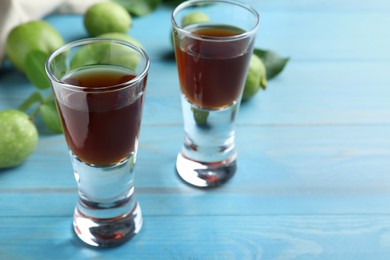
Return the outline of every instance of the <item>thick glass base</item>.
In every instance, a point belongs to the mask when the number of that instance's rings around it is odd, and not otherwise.
[[[224,183],[230,179],[235,173],[237,168],[236,161],[236,154],[234,154],[227,159],[222,161],[216,162],[200,162],[192,160],[186,157],[180,152],[177,157],[176,165],[176,169],[178,174],[181,178],[185,182],[194,186],[204,188],[209,188],[216,187]]]
[[[229,106],[221,109],[213,110],[201,108],[189,102],[183,94],[182,96],[182,104],[185,134],[183,144],[181,151],[178,155],[176,163],[176,169],[179,176],[187,183],[197,187],[207,188],[216,187],[224,183],[232,177],[236,171],[237,167],[236,162],[236,153],[234,141],[234,123],[239,107],[239,102],[234,102]]]
[[[89,245],[99,247],[111,247],[120,245],[129,240],[140,231],[143,223],[141,209],[138,203],[136,203],[134,209],[127,214],[115,218],[103,219],[99,219],[86,216],[76,206],[73,222],[74,230],[77,236],[84,242]]]
[[[127,241],[140,231],[142,224],[142,215],[140,207],[135,197],[133,181],[135,160],[135,154],[131,154],[128,158],[114,165],[100,166],[87,164],[81,161],[71,153],[71,158],[78,187],[79,198],[74,215],[73,224],[75,232],[80,239],[89,245],[99,247],[112,247],[123,243]]]

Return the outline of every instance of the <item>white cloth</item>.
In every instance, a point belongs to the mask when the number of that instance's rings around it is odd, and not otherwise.
[[[53,12],[68,13],[74,13],[83,14],[89,6],[98,2],[109,1],[107,0],[0,0],[0,64],[2,63],[5,53],[5,44],[8,33],[17,25],[33,20],[41,19],[43,17]]]

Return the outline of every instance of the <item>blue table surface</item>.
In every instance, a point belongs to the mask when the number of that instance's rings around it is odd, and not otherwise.
[[[102,250],[86,247],[74,237],[71,226],[72,215],[77,198],[76,186],[63,135],[52,135],[39,125],[40,136],[36,150],[22,166],[0,171],[0,259],[390,259],[390,2],[386,0],[369,1],[307,0],[286,1],[280,0],[249,1],[261,14],[261,27],[256,40],[256,47],[275,50],[280,54],[291,58],[285,70],[276,78],[269,81],[269,87],[241,106],[236,127],[236,143],[239,163],[238,171],[232,180],[222,187],[210,190],[203,190],[190,187],[180,181],[175,173],[174,164],[183,139],[183,129],[177,72],[174,60],[167,58],[172,51],[169,37],[171,8],[163,6],[150,15],[134,19],[134,24],[129,33],[144,45],[151,58],[151,64],[142,124],[135,180],[137,197],[143,210],[144,224],[141,232],[129,242],[116,248]],[[16,108],[35,89],[23,75],[7,65],[0,70],[0,109]],[[51,15],[45,19],[57,29],[67,42],[87,36],[80,15]]]

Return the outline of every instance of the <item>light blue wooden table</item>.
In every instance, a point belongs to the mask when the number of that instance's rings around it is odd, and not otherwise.
[[[320,1],[302,0],[292,1],[272,0],[248,1],[261,13],[262,23],[256,42],[256,47],[274,50],[291,59],[284,72],[269,82],[269,88],[242,106],[237,123],[237,147],[239,155],[239,169],[234,178],[223,187],[212,190],[202,190],[190,187],[181,182],[175,174],[174,164],[183,136],[179,89],[175,62],[166,58],[170,51],[170,8],[162,7],[152,14],[135,20],[130,34],[142,42],[150,56],[152,63],[149,77],[136,170],[136,192],[144,214],[143,230],[129,242],[117,248],[101,250],[86,247],[72,236],[71,221],[76,199],[76,187],[63,135],[50,135],[40,126],[41,135],[35,153],[20,167],[0,171],[0,259],[296,259],[390,259],[390,2],[386,0],[339,1],[335,0]],[[16,108],[35,88],[18,72],[7,66],[0,70],[0,109]],[[67,41],[87,37],[80,16],[51,16],[46,19],[54,25]]]

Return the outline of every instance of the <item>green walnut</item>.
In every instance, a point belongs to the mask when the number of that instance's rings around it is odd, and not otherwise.
[[[70,62],[70,66],[71,70],[90,65],[96,65],[107,64],[120,66],[128,69],[134,72],[141,58],[140,54],[133,49],[126,46],[109,41],[103,41],[101,42],[96,42],[92,44],[84,46],[77,50],[72,58]]]
[[[132,23],[132,20],[130,15],[125,8],[118,4],[113,2],[104,2],[95,4],[88,8],[84,16],[84,25],[87,31],[90,36],[94,37],[101,34],[114,32],[127,33]]]
[[[205,13],[198,11],[194,11],[182,17],[181,24],[181,25],[183,28],[187,26],[192,24],[205,22],[209,21],[209,17]]]
[[[204,13],[199,11],[196,11],[189,13],[181,18],[181,27],[183,28],[189,25],[199,23],[205,22],[209,21],[209,17]],[[171,38],[171,43],[173,43],[173,34],[171,31],[170,40]]]
[[[21,164],[32,154],[36,147],[38,139],[38,132],[35,126],[28,117],[28,115],[18,110],[4,110],[0,112],[0,169],[14,167]]]
[[[8,57],[13,65],[18,69],[24,72],[27,70],[25,68],[26,64],[26,58],[29,53],[33,51],[40,51],[48,55],[56,49],[65,44],[62,38],[55,28],[48,23],[44,21],[31,21],[26,23],[21,24],[13,28],[7,36],[5,49],[7,57]]]
[[[265,89],[267,85],[266,73],[266,69],[264,64],[260,58],[257,55],[253,54],[252,55],[245,83],[244,92],[243,91],[242,101],[245,101],[249,99],[255,95],[259,90],[261,88]]]
[[[107,33],[96,36],[96,38],[111,39],[113,39],[125,41],[135,45],[141,48],[144,48],[142,44],[134,38],[125,33],[113,32],[111,33]]]

